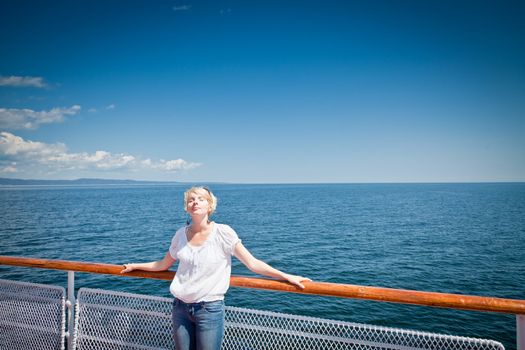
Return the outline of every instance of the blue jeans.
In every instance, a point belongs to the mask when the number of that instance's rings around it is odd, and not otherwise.
[[[220,349],[224,333],[224,304],[223,300],[208,302],[191,303],[187,304],[176,298],[173,304],[173,310],[172,314],[174,338],[176,350],[218,350]]]

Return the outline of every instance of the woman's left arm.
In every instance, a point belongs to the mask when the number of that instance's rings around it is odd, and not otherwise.
[[[266,263],[254,257],[244,246],[240,241],[235,246],[234,251],[234,255],[250,270],[255,273],[262,275],[279,279],[285,280],[303,289],[304,289],[304,285],[300,282],[307,281],[312,281],[308,278],[304,277],[285,273],[272,267]]]

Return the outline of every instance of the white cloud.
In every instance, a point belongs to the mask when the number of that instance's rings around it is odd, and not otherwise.
[[[4,167],[0,167],[0,173],[14,173],[18,171],[16,167],[16,162],[11,163],[11,164]]]
[[[168,171],[185,170],[190,170],[195,168],[201,165],[200,163],[190,163],[182,159],[178,159],[174,160],[170,160],[166,161],[161,159],[160,163],[151,165],[155,168]]]
[[[106,110],[111,110],[116,108],[117,107],[113,104],[109,104],[111,105],[106,106]]]
[[[152,170],[171,172],[194,169],[202,164],[199,163],[189,162],[183,159],[154,161],[150,159],[141,159],[135,156],[123,153],[115,154],[105,151],[100,150],[93,153],[82,152],[80,153],[71,153],[67,151],[67,147],[63,143],[49,144],[24,139],[8,132],[0,132],[0,163],[11,162],[11,166],[14,171],[18,168],[38,166],[41,171],[43,167],[52,172],[63,171],[88,170],[95,171],[110,171],[114,170],[125,171]],[[18,164],[17,168],[13,167],[14,161]],[[9,166],[3,168],[6,173]]]
[[[28,159],[47,157],[57,154],[64,153],[66,149],[65,145],[60,143],[56,144],[47,144],[39,142],[27,141],[20,137],[7,132],[0,132],[0,156],[6,156],[16,158],[30,158]]]
[[[0,108],[0,128],[9,129],[37,129],[42,124],[58,123],[64,121],[65,117],[77,114],[81,109],[80,105],[75,105],[69,108],[54,108],[48,111],[36,111],[29,109],[12,109]]]
[[[42,77],[20,76],[11,76],[7,77],[3,76],[0,76],[0,86],[26,87],[31,87],[44,88],[48,86],[44,81]]]

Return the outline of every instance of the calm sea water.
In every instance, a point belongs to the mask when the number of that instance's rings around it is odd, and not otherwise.
[[[318,281],[525,299],[525,183],[498,183],[494,184],[353,184],[331,185],[211,185],[220,201],[214,221],[230,224],[255,256],[287,272],[304,275]],[[187,186],[17,187],[0,187],[0,254],[121,264],[127,262],[149,261],[162,258],[168,248],[173,233],[186,221],[182,201],[183,193]],[[492,339],[502,342],[507,349],[515,349],[515,315],[473,312],[325,297],[320,297],[231,288],[227,296],[227,304],[237,306],[386,326]],[[169,282],[76,273],[77,286],[110,289],[169,297]],[[0,266],[0,277],[66,286],[66,272]],[[234,261],[233,274],[252,275],[239,261]]]

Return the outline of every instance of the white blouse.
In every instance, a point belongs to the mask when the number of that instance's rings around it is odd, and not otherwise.
[[[176,274],[170,286],[170,292],[177,298],[186,303],[206,302],[224,299],[224,295],[229,287],[231,271],[231,259],[235,246],[240,240],[235,231],[228,225],[214,223],[212,230],[204,243],[200,246],[192,246],[187,239],[187,226],[180,228],[173,237],[169,250],[170,256],[179,261]]]

